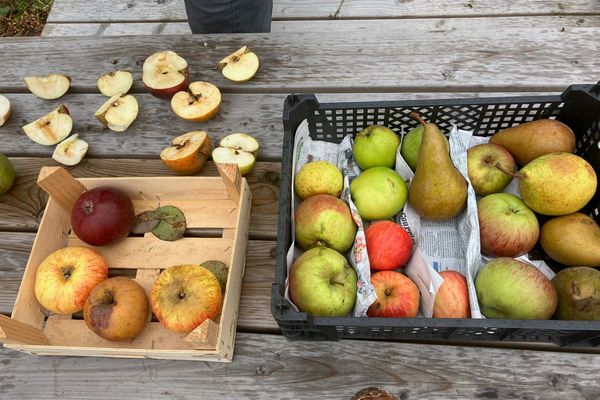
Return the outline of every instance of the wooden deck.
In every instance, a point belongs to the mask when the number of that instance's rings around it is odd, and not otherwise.
[[[11,100],[14,111],[10,122],[0,129],[0,152],[12,158],[18,175],[15,187],[0,199],[0,314],[10,314],[47,197],[35,184],[41,166],[57,164],[50,158],[53,148],[33,144],[19,128],[64,101],[75,120],[75,129],[91,146],[85,162],[68,170],[76,176],[144,176],[171,175],[157,156],[172,137],[199,127],[208,131],[214,143],[231,132],[246,131],[261,141],[258,164],[248,178],[253,198],[247,265],[243,283],[234,360],[231,364],[142,360],[34,356],[0,349],[0,399],[100,398],[105,399],[191,399],[215,396],[226,399],[348,399],[361,388],[380,385],[402,399],[600,399],[600,355],[549,351],[559,349],[528,345],[485,347],[363,341],[317,342],[291,341],[281,336],[270,312],[270,293],[274,272],[282,135],[281,112],[284,99],[288,93],[316,92],[320,101],[369,101],[387,99],[448,98],[561,92],[571,83],[595,83],[599,78],[600,1],[594,0],[570,1],[514,0],[508,6],[500,2],[476,0],[439,1],[355,0],[330,0],[275,0],[272,34],[190,35],[182,0],[100,0],[93,2],[56,0],[42,38],[1,38],[0,43],[4,72],[0,80],[0,92]],[[167,102],[149,96],[140,83],[142,61],[155,50],[172,49],[188,59],[192,80],[207,80],[224,92],[221,113],[206,123],[188,123],[174,116]],[[133,90],[141,108],[137,121],[124,133],[105,131],[92,114],[105,99],[97,93],[96,80],[101,73],[118,68],[132,68],[136,81]],[[253,81],[239,85],[227,81],[213,67],[217,61],[245,43],[255,50],[261,60],[261,69]],[[21,77],[59,71],[72,75],[74,85],[68,94],[55,101],[40,100],[27,92]],[[214,164],[210,163],[201,174],[217,175]]]

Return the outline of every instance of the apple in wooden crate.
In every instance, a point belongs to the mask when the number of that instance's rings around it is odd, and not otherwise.
[[[53,145],[58,143],[68,137],[71,132],[73,126],[73,122],[68,109],[65,105],[60,105],[59,107],[46,115],[22,127],[23,130],[28,137],[33,141],[39,144],[46,145]]]
[[[132,202],[126,194],[118,189],[107,187],[99,187],[84,192],[76,200],[71,213],[71,223],[73,231],[78,238],[90,245],[101,246],[115,242],[128,236],[136,218]]]
[[[433,318],[470,318],[470,308],[468,288],[466,278],[457,271],[447,270],[439,273],[444,280],[438,290],[434,301],[433,312]]]
[[[108,274],[108,266],[103,256],[97,251],[83,247],[66,247],[51,253],[37,268],[34,288],[36,297],[42,306],[53,313],[64,314],[69,314],[81,311],[90,293],[95,286],[107,278]]]
[[[0,126],[2,126],[7,122],[10,117],[11,113],[11,104],[9,100],[9,99],[2,95],[0,95]]]
[[[104,95],[110,97],[120,93],[125,94],[130,90],[133,84],[133,74],[129,71],[121,70],[117,70],[102,75],[97,82],[97,86],[100,92]]]
[[[50,74],[46,76],[39,76],[25,77],[24,80],[27,87],[33,94],[40,98],[50,100],[59,98],[67,92],[71,83],[71,79],[69,76],[62,74]]]
[[[370,225],[365,232],[366,242],[371,270],[393,270],[404,266],[410,259],[412,255],[413,243],[409,234],[401,227],[394,222],[385,220],[386,221],[378,221]]]
[[[197,81],[190,84],[187,91],[181,91],[176,93],[171,100],[171,107],[174,113],[181,118],[188,121],[200,122],[208,120],[215,116],[219,110],[221,103],[221,94],[219,90],[216,86],[206,82]]]
[[[142,331],[147,323],[149,308],[148,299],[144,289],[134,280],[127,277],[119,276],[107,279],[100,283],[93,289],[88,297],[83,310],[84,320],[88,328],[102,338],[113,341],[122,341],[132,339]]]
[[[377,296],[377,300],[368,308],[367,315],[371,317],[411,318],[416,316],[418,312],[420,303],[420,293],[418,288],[414,282],[409,278],[401,273],[394,271],[380,271],[375,273],[371,277],[371,282],[375,289]]]
[[[160,98],[170,98],[176,93],[185,90],[188,85],[188,65],[185,59],[180,56],[175,52],[167,50],[154,53],[145,60],[142,70],[142,80],[145,86],[149,89],[151,94]]]
[[[175,172],[188,175],[197,173],[202,169],[211,153],[212,146],[210,138],[205,131],[193,131],[179,136],[173,140],[170,146],[162,150],[160,154],[160,158],[166,166]]]
[[[96,118],[111,130],[119,132],[125,131],[137,117],[138,113],[138,103],[133,95],[123,95],[122,93],[118,93],[105,102],[95,113]]]
[[[243,46],[243,47],[221,60],[218,64],[218,68],[220,68],[224,77],[235,82],[245,82],[253,78],[259,67],[259,60],[256,54],[250,50],[247,46]]]
[[[220,314],[223,298],[219,281],[211,271],[199,265],[177,265],[165,269],[159,276],[152,287],[150,297],[152,310],[163,326],[170,330],[187,333],[193,330],[207,319],[213,319]]]

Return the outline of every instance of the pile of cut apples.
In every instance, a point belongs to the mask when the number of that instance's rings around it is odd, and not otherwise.
[[[216,85],[201,81],[189,82],[188,62],[175,52],[167,50],[154,53],[145,60],[142,70],[142,82],[153,96],[170,100],[171,108],[175,115],[187,121],[204,122],[216,116],[221,106],[221,93]],[[237,163],[242,174],[248,173],[253,167],[259,147],[258,141],[246,133],[235,133],[224,138],[214,150],[208,132],[201,130],[196,130],[178,136],[159,154],[165,165],[177,173],[194,174],[201,170],[210,155],[216,163]],[[88,144],[76,134],[71,135],[73,128],[73,119],[66,105],[61,104],[55,109],[21,128],[32,141],[45,146],[56,145],[52,158],[65,165],[76,165],[83,159],[88,149]],[[108,98],[95,113],[95,117],[107,128],[116,132],[124,132],[136,120],[139,110],[138,100],[132,94],[128,94],[134,83],[133,73],[124,69],[103,74],[97,81],[98,90]],[[246,45],[222,59],[217,65],[225,78],[235,82],[246,82],[254,77],[259,67],[259,58]],[[58,99],[68,92],[71,85],[71,78],[64,74],[53,73],[46,76],[35,76],[23,78],[27,87],[38,98],[50,100]],[[11,112],[10,100],[0,94],[0,127],[9,119]]]

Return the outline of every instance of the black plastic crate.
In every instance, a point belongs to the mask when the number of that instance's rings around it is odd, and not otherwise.
[[[405,132],[418,124],[407,115],[416,110],[427,120],[437,124],[446,134],[454,123],[461,129],[474,130],[476,136],[490,136],[499,130],[517,124],[541,118],[556,118],[571,127],[577,138],[576,153],[586,159],[600,177],[600,82],[595,85],[572,85],[560,96],[532,96],[488,98],[370,102],[326,103],[320,104],[312,94],[291,95],[286,98],[283,111],[284,136],[280,188],[280,201],[275,282],[272,287],[272,313],[285,337],[314,340],[338,340],[344,338],[396,340],[402,341],[423,340],[430,342],[516,342],[549,343],[565,347],[569,346],[590,348],[600,346],[600,321],[465,319],[403,318],[359,318],[351,317],[335,318],[313,317],[305,313],[295,311],[284,296],[287,271],[285,256],[291,244],[291,190],[293,142],[296,129],[304,119],[308,120],[310,135],[313,139],[339,143],[347,135],[354,135],[369,125],[378,124],[388,126],[397,133]],[[600,223],[600,189],[584,210]]]

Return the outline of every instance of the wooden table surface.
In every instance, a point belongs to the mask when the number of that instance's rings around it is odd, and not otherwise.
[[[173,137],[196,128],[206,129],[214,142],[231,132],[246,132],[258,138],[262,146],[256,167],[247,177],[253,195],[252,216],[233,364],[193,362],[36,356],[0,349],[0,399],[90,398],[113,399],[189,399],[213,395],[222,398],[347,399],[366,386],[380,386],[394,393],[398,399],[538,399],[599,399],[600,355],[542,351],[536,348],[520,349],[363,341],[318,342],[290,341],[282,336],[270,313],[270,293],[274,270],[282,137],[281,110],[287,93],[314,92],[321,101],[364,101],[395,99],[467,97],[561,92],[571,83],[596,83],[599,70],[600,15],[597,1],[589,1],[565,16],[556,11],[556,5],[546,1],[547,14],[523,17],[529,2],[519,2],[513,16],[498,18],[483,13],[465,18],[414,18],[366,20],[350,19],[361,10],[351,7],[348,21],[292,21],[284,29],[268,34],[31,38],[0,38],[3,72],[0,76],[0,92],[12,100],[14,111],[11,121],[0,129],[0,152],[11,157],[17,172],[17,183],[9,193],[0,197],[0,312],[9,316],[47,197],[35,184],[40,166],[57,164],[50,158],[53,148],[32,143],[19,128],[65,102],[74,117],[74,130],[91,145],[87,158],[79,165],[68,170],[76,176],[146,176],[171,175],[157,156]],[[141,85],[141,66],[147,55],[162,49],[173,49],[188,60],[192,79],[214,82],[224,92],[221,113],[206,123],[185,123],[171,112],[168,102],[149,96]],[[132,69],[136,80],[133,90],[140,104],[139,119],[124,133],[103,130],[92,114],[104,100],[94,85],[100,74],[118,68]],[[253,81],[238,85],[225,80],[213,67],[218,60],[247,43],[261,58],[261,69]],[[67,72],[73,79],[72,90],[62,98],[54,101],[40,100],[27,92],[21,77],[52,72]],[[214,164],[208,164],[201,175],[216,175]]]

